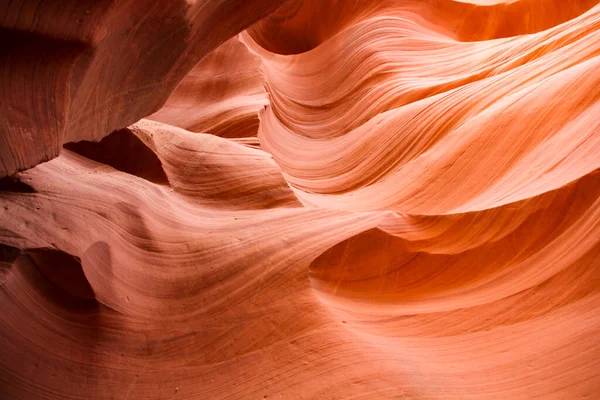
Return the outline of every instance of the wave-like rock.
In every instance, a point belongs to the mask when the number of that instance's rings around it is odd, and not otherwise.
[[[36,11],[25,1],[18,18],[7,5],[4,36],[29,38],[31,47],[12,46],[3,62],[5,125],[0,188],[0,396],[12,399],[235,399],[240,398],[333,399],[546,399],[597,398],[600,394],[600,7],[597,1],[386,0],[382,2],[295,0],[284,2],[190,1],[164,6],[101,2],[85,14],[87,3],[73,3],[71,15],[43,3]],[[27,14],[36,18],[31,32],[19,27]],[[73,24],[79,12],[92,23]],[[65,43],[85,43],[80,53]],[[56,104],[47,113],[41,102]],[[53,63],[37,63],[52,54]]]
[[[600,138],[597,134],[600,91],[600,9],[596,7],[578,18],[542,33],[486,42],[463,43],[426,28],[407,17],[373,17],[353,26],[312,51],[294,56],[284,56],[263,52],[273,105],[263,114],[260,135],[262,146],[273,154],[289,182],[299,190],[298,195],[305,203],[318,206],[366,210],[385,209],[421,214],[434,214],[471,211],[500,206],[560,187],[600,167],[600,159],[596,156]],[[348,44],[361,43],[354,52],[348,51]]]
[[[62,1],[17,0],[0,3],[0,55],[1,84],[0,89],[0,113],[4,122],[0,125],[0,177],[28,168],[57,156],[64,143],[83,140],[97,141],[114,130],[123,128],[159,109],[179,82],[200,59],[231,37],[284,4],[286,0],[177,0],[162,4],[151,0],[119,1],[108,0]]]
[[[259,121],[258,114],[268,103],[268,95],[264,88],[265,82],[260,66],[260,58],[249,51],[245,45],[235,36],[215,50],[201,62],[197,64],[183,80],[172,94],[166,104],[156,113],[148,118],[196,132],[210,133],[218,136],[231,138],[256,137]]]

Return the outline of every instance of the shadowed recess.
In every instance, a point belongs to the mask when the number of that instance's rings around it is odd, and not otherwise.
[[[21,180],[21,178],[16,176],[8,176],[0,179],[0,192],[26,193],[34,193],[36,192],[34,188]]]
[[[127,129],[123,129],[114,132],[104,138],[99,142],[94,142],[84,141],[64,144],[64,148],[75,152],[85,157],[103,164],[109,165],[120,171],[128,173],[158,184],[169,184],[168,179],[156,154],[141,141],[137,136]]]
[[[76,298],[87,300],[95,299],[94,293],[84,273],[79,258],[55,249],[30,249],[25,252],[24,256],[29,258],[31,262],[41,273],[47,280],[68,294]]]

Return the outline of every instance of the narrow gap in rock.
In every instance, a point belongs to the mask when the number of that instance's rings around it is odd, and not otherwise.
[[[163,184],[168,184],[168,179],[156,154],[149,148],[134,134],[128,129],[122,129],[112,133],[104,138],[99,142],[82,141],[65,144],[63,147],[80,155],[90,159],[110,166],[120,171],[145,179],[154,183]]]
[[[95,299],[95,294],[83,271],[79,258],[55,249],[32,249],[25,252],[31,259],[36,267],[45,278],[55,286],[70,295],[78,299],[89,300]]]
[[[36,193],[36,190],[31,186],[25,183],[16,176],[8,176],[0,179],[0,192],[25,193]]]

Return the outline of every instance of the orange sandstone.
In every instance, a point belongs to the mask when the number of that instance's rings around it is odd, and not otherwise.
[[[596,0],[486,0],[178,1],[167,4],[140,1],[37,2],[21,0],[0,5],[1,36],[0,221],[0,398],[15,399],[575,399],[600,397],[600,3]]]

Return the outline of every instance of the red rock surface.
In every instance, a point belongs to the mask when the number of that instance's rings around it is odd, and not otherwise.
[[[0,130],[0,351],[0,398],[12,399],[600,399],[600,5],[598,1],[366,0],[119,2],[40,2],[15,0],[0,6],[0,107],[3,119]]]
[[[0,2],[0,72],[0,114],[4,122],[0,126],[0,177],[28,168],[57,156],[63,143],[82,140],[97,141],[114,130],[124,128],[160,108],[178,83],[197,62],[226,40],[284,4],[286,0],[178,0],[163,2],[148,0],[115,1],[111,0],[14,0]]]

